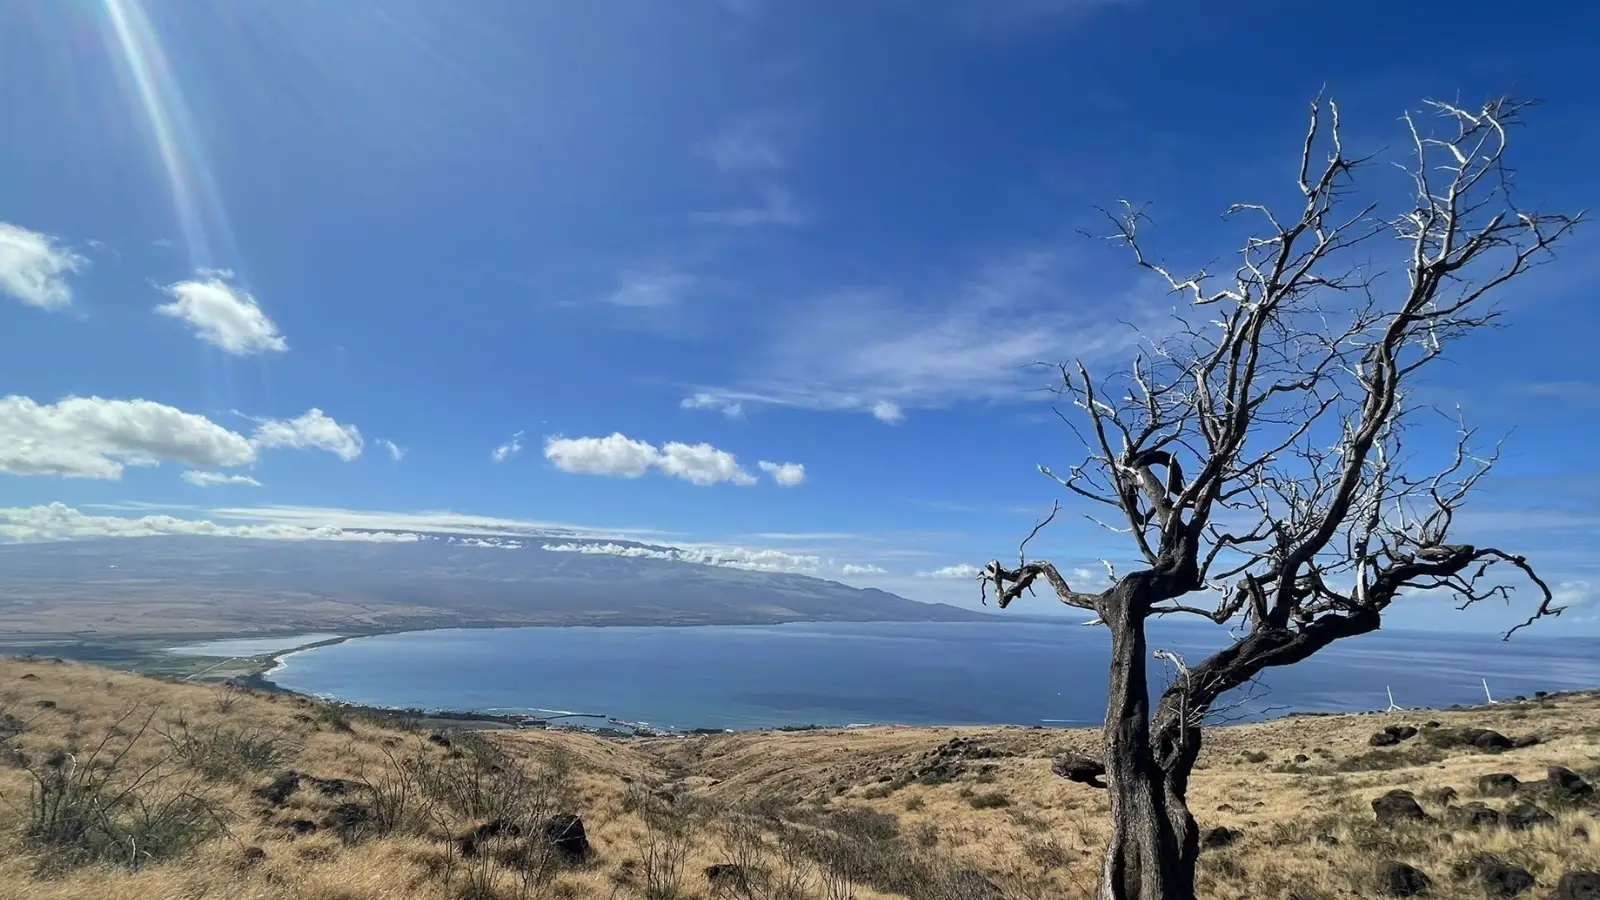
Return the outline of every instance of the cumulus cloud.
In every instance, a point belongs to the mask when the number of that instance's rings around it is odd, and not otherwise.
[[[203,467],[233,467],[255,461],[256,447],[244,437],[202,416],[148,400],[111,400],[98,397],[69,397],[53,404],[40,404],[27,397],[12,395],[0,399],[0,471],[21,475],[50,475],[95,479],[120,479],[125,466],[154,466],[165,460]]]
[[[0,293],[9,294],[25,304],[47,310],[59,310],[71,305],[72,292],[66,277],[88,265],[88,261],[59,244],[54,237],[0,221]]]
[[[779,550],[736,547],[691,548],[626,545],[611,543],[563,543],[542,545],[541,549],[548,552],[564,552],[665,560],[756,571],[813,574],[819,572],[825,563],[819,556],[787,553]]]
[[[677,442],[671,442],[663,446],[655,463],[663,473],[704,487],[726,481],[746,487],[755,484],[756,478],[741,468],[732,454],[705,443],[691,445]]]
[[[904,421],[905,417],[903,410],[897,404],[887,401],[878,401],[871,406],[871,414],[880,421],[890,424],[897,424]]]
[[[181,477],[186,481],[194,485],[203,487],[229,485],[240,485],[256,487],[262,487],[261,483],[252,477],[244,475],[194,470],[189,470],[182,473]]]
[[[558,437],[546,438],[544,454],[559,470],[571,473],[600,475],[609,477],[636,478],[642,476],[659,460],[660,452],[648,442],[630,439],[620,433],[614,433],[608,437],[567,439]]]
[[[764,472],[768,473],[778,485],[787,487],[799,485],[805,481],[806,475],[804,465],[799,463],[776,463],[762,460],[758,462],[758,467]]]
[[[394,461],[402,460],[406,453],[406,449],[389,440],[379,440],[378,444],[386,450]]]
[[[845,576],[859,576],[882,575],[887,574],[887,570],[875,565],[867,564],[863,565],[853,564],[846,564],[841,567],[841,573]]]
[[[917,572],[917,577],[954,580],[959,579],[974,579],[983,571],[978,567],[968,564],[957,564],[929,571]]]
[[[157,313],[189,322],[199,338],[237,356],[245,356],[268,352],[286,352],[289,346],[276,325],[262,310],[254,297],[246,291],[228,283],[231,273],[220,270],[209,270],[199,273],[204,280],[181,281],[167,287],[166,291],[175,299],[156,308]]]
[[[519,430],[506,442],[493,449],[491,453],[492,460],[497,463],[503,462],[507,459],[520,453],[522,449],[520,439],[524,432]]]
[[[685,409],[696,409],[713,410],[721,413],[729,418],[740,418],[743,413],[743,406],[739,401],[702,392],[685,398],[681,401],[680,406]]]
[[[658,448],[649,442],[629,438],[619,432],[606,437],[576,438],[549,437],[545,443],[545,456],[560,470],[572,473],[624,478],[638,478],[653,470],[703,486],[727,482],[747,487],[757,482],[755,476],[742,468],[734,455],[708,443],[688,444],[680,442],[670,442]],[[783,464],[796,467],[803,481],[803,467],[798,464]],[[785,477],[794,478],[793,469],[785,469]]]
[[[363,449],[363,439],[358,428],[352,425],[342,425],[317,408],[313,408],[302,415],[290,420],[268,419],[260,422],[251,440],[256,447],[289,447],[299,449],[320,449],[334,454],[344,461],[351,461],[361,456]]]
[[[88,515],[58,502],[43,506],[0,509],[0,541],[15,542],[59,541],[115,537],[143,537],[163,535],[192,535],[281,540],[338,540],[380,542],[413,542],[421,539],[418,534],[390,532],[356,532],[334,527],[309,527],[285,524],[223,525],[211,521],[184,519],[166,515],[150,515],[137,518]]]

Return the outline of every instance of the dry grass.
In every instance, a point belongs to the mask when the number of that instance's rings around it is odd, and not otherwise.
[[[1095,746],[1089,733],[1034,729],[881,728],[620,741],[572,732],[422,733],[304,699],[169,682],[68,663],[6,659],[0,668],[0,892],[17,900],[172,900],[213,896],[315,900],[580,898],[873,898],[906,896],[944,900],[1091,896],[1105,824],[1104,793],[1050,775],[1052,756]],[[1459,865],[1484,851],[1531,870],[1543,897],[1565,870],[1600,869],[1600,822],[1593,807],[1552,807],[1558,824],[1527,831],[1458,829],[1436,822],[1396,830],[1375,825],[1369,801],[1392,788],[1413,790],[1435,820],[1443,817],[1430,792],[1448,785],[1472,801],[1478,775],[1505,771],[1534,782],[1554,763],[1583,772],[1600,766],[1600,696],[1563,696],[1550,701],[1446,713],[1295,718],[1210,731],[1190,800],[1202,827],[1227,826],[1240,838],[1202,856],[1201,890],[1204,897],[1300,900],[1377,896],[1372,873],[1379,860],[1400,858],[1433,875],[1436,897],[1483,897]],[[1422,725],[1426,719],[1543,738],[1539,745],[1491,755],[1418,737],[1392,748],[1370,748],[1366,739],[1386,724]],[[581,864],[563,864],[537,836],[557,812],[581,814],[594,852]],[[464,852],[462,837],[490,821],[515,824],[524,837],[484,836]],[[258,794],[290,770],[300,775],[297,789],[276,801]],[[708,884],[705,867],[730,864],[740,868]]]

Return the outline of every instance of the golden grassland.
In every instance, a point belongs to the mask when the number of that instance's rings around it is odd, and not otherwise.
[[[1055,755],[1094,750],[1091,732],[1019,728],[873,728],[623,740],[565,730],[431,734],[308,698],[182,683],[49,660],[0,661],[0,897],[18,900],[297,898],[304,900],[729,897],[996,900],[1091,896],[1107,826],[1104,792],[1051,775]],[[1600,870],[1600,805],[1537,800],[1557,816],[1555,823],[1522,831],[1449,825],[1436,791],[1451,786],[1465,803],[1476,799],[1478,776],[1501,771],[1539,782],[1551,764],[1595,775],[1600,768],[1600,695],[1576,694],[1474,710],[1292,718],[1211,729],[1192,785],[1191,806],[1204,831],[1222,825],[1238,834],[1234,843],[1203,852],[1199,887],[1204,898],[1321,900],[1378,896],[1374,870],[1381,860],[1407,861],[1433,876],[1433,897],[1485,897],[1467,862],[1485,852],[1531,871],[1543,898],[1567,870]],[[1433,821],[1394,828],[1375,823],[1370,801],[1396,787],[1415,792]],[[1541,738],[1536,746],[1488,754],[1429,737],[1467,726]],[[563,861],[542,834],[557,812],[581,815],[592,852],[581,862]],[[1442,723],[1395,747],[1372,748],[1367,739],[1384,725],[1421,725]],[[475,828],[493,822],[521,833],[463,841]],[[290,770],[300,775],[297,790],[262,793]],[[703,870],[726,863],[742,869],[711,884]],[[1485,799],[1501,810],[1518,799]]]

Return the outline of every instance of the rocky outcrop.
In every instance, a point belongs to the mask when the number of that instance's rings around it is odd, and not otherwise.
[[[581,817],[573,814],[563,814],[554,816],[547,821],[545,829],[546,838],[557,853],[564,861],[573,863],[581,862],[588,858],[591,849]]]
[[[1397,788],[1372,801],[1372,807],[1378,823],[1386,825],[1394,825],[1412,822],[1426,821],[1428,817],[1411,792]]]
[[[1377,873],[1380,890],[1385,896],[1396,897],[1413,897],[1428,893],[1432,885],[1432,880],[1427,874],[1413,866],[1399,861],[1389,860],[1380,864]]]
[[[1104,765],[1098,761],[1082,755],[1062,755],[1052,761],[1052,770],[1054,774],[1067,780],[1103,789],[1107,786],[1102,779],[1106,771]]]
[[[1480,776],[1478,780],[1478,793],[1483,796],[1494,797],[1508,797],[1514,795],[1521,786],[1519,779],[1508,773],[1494,773]]]

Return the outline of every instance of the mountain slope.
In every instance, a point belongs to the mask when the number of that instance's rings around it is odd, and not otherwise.
[[[981,619],[983,614],[797,574],[763,572],[655,558],[541,550],[536,541],[508,546],[479,546],[445,535],[424,535],[414,542],[282,541],[185,536],[107,539],[0,547],[0,629],[21,633],[172,634],[379,630],[470,625],[757,624],[797,621],[959,621]]]

